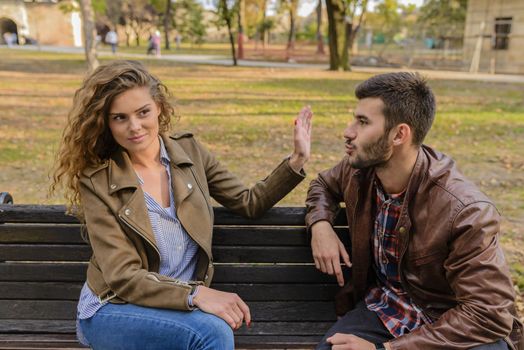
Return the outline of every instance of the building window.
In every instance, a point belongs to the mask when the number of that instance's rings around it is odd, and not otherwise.
[[[511,30],[512,17],[496,17],[495,20],[495,29],[494,27],[495,34],[493,44],[493,50],[507,50],[509,46],[509,37]]]

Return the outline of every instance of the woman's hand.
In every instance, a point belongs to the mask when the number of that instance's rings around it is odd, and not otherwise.
[[[295,120],[294,133],[294,151],[290,158],[289,163],[293,170],[299,172],[310,157],[311,141],[311,121],[313,114],[310,105],[302,108]]]
[[[229,324],[231,328],[235,330],[241,327],[243,320],[245,320],[247,326],[249,327],[251,322],[251,317],[249,308],[241,298],[237,294],[233,293],[224,292],[209,288],[205,286],[199,286],[198,292],[192,301],[194,305],[203,311],[217,316],[221,318]]]

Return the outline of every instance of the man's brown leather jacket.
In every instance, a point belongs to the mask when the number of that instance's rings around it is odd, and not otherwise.
[[[452,159],[427,147],[421,146],[409,183],[397,225],[399,236],[401,281],[406,292],[433,322],[405,335],[391,341],[392,349],[468,349],[478,345],[504,339],[516,349],[522,350],[522,325],[515,316],[514,292],[507,265],[499,243],[499,214],[490,200],[458,171]],[[336,299],[337,314],[342,315],[352,308],[356,301],[361,300],[374,279],[372,267],[371,240],[374,218],[374,169],[352,169],[346,157],[334,167],[321,173],[311,184],[306,202],[308,210],[306,221],[308,227],[321,220],[333,222],[341,202],[345,203],[351,243],[351,281],[342,288]]]

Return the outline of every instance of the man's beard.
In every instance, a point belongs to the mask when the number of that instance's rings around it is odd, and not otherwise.
[[[355,157],[352,161],[350,158],[350,163],[353,168],[357,169],[361,169],[371,167],[381,167],[385,165],[389,159],[391,154],[391,147],[388,142],[388,134],[386,131],[376,142],[369,144],[363,145],[361,150],[355,148]]]

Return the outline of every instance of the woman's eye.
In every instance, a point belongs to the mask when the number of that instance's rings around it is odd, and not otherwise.
[[[144,110],[143,110],[138,113],[142,116],[146,116],[148,114],[150,110],[148,109]]]

